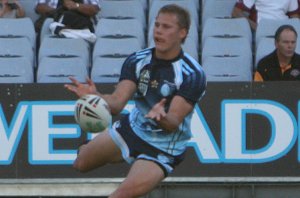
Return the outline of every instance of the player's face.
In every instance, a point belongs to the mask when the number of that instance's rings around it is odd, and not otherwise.
[[[279,40],[275,43],[277,50],[279,54],[280,55],[287,58],[291,58],[294,54],[296,46],[296,40],[297,40],[296,36],[294,32],[290,30],[283,30],[281,34],[280,35]]]
[[[157,17],[155,22],[154,33],[153,31],[155,45],[156,49],[156,55],[158,58],[167,59],[171,59],[176,57],[179,53],[181,49],[181,43],[184,37],[186,36],[187,32],[186,30],[179,27],[178,22],[177,16],[173,14],[167,13],[160,13]]]

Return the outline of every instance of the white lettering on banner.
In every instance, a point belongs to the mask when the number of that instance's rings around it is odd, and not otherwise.
[[[298,135],[297,121],[288,108],[281,104],[270,100],[223,100],[221,107],[221,150],[219,147],[200,109],[196,107],[191,123],[193,137],[188,145],[194,149],[199,159],[202,163],[262,163],[276,160],[290,151],[296,142]],[[10,123],[8,125],[1,105],[0,108],[0,165],[7,165],[11,164],[23,133],[25,125],[28,121],[28,156],[30,164],[71,164],[76,157],[76,150],[60,149],[55,149],[53,143],[55,139],[79,138],[81,134],[80,129],[77,124],[57,123],[53,122],[54,117],[65,116],[74,116],[74,101],[36,101],[32,102],[23,102],[19,103]],[[267,145],[260,149],[252,150],[246,148],[246,116],[250,114],[258,114],[267,118],[271,126],[271,137]],[[126,106],[122,113],[130,112],[135,104],[131,100]],[[92,134],[87,136],[89,139],[93,138]],[[300,101],[297,108],[299,113]]]
[[[27,121],[26,114],[28,107],[28,105],[24,105],[20,103],[17,108],[15,113],[10,123],[10,126],[7,122],[6,117],[0,104],[0,165],[7,165],[11,164],[17,148],[24,130],[24,127]]]
[[[73,162],[77,154],[77,150],[55,150],[53,147],[53,140],[57,138],[61,139],[68,138],[76,138],[80,137],[80,128],[75,124],[53,124],[53,116],[70,116],[74,115],[74,102],[41,102],[39,103],[32,103],[31,112],[31,116],[29,120],[29,133],[31,138],[29,141],[29,160],[31,164],[69,164]]]
[[[198,106],[196,106],[192,119],[191,124],[191,128],[193,137],[192,138],[188,144],[188,146],[190,146],[194,148],[198,157],[201,162],[205,163],[214,163],[221,162],[221,153],[208,125],[201,111]]]
[[[223,161],[232,163],[236,162],[241,163],[259,163],[273,161],[285,155],[295,144],[297,137],[297,127],[296,120],[291,111],[281,104],[267,100],[224,100],[222,103],[222,141]],[[267,118],[271,125],[271,137],[269,142],[265,147],[255,150],[246,150],[246,114],[258,114]]]

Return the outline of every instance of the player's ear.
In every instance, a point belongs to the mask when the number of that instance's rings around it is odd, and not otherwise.
[[[180,37],[182,41],[187,37],[188,33],[188,32],[186,28],[181,28],[179,32]]]

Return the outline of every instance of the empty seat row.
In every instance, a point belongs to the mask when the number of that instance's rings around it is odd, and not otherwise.
[[[34,82],[34,74],[32,65],[27,57],[0,57],[0,83],[30,83]]]
[[[52,82],[50,79],[54,82],[58,79],[66,78],[70,75],[76,76],[74,72],[79,71],[80,79],[84,80],[84,76],[88,75],[91,69],[92,78],[97,82],[117,82],[122,63],[129,54],[142,48],[141,47],[138,39],[132,38],[123,39],[107,38],[103,38],[99,37],[93,48],[92,58],[90,55],[90,45],[84,41],[79,39],[53,38],[49,37],[44,39],[41,45],[38,56],[38,75],[37,82]],[[252,72],[251,46],[246,37],[215,37],[211,36],[206,38],[202,51],[202,64],[208,75],[208,80],[213,81],[231,81],[247,81],[251,80]],[[14,56],[23,56],[32,66],[32,53],[20,55],[23,52],[30,52],[26,50],[20,50],[20,47],[13,49],[9,49],[10,46],[19,46],[15,44],[9,44],[9,42],[18,42],[22,41],[31,47],[27,38],[22,37],[20,38],[8,39],[6,44],[5,40],[8,38],[1,38],[0,42],[4,40],[3,46],[8,45],[1,58],[6,61],[12,60],[16,60]],[[62,65],[68,65],[66,61],[77,63],[78,71],[76,68],[69,70],[63,69]],[[273,38],[265,37],[269,40],[269,45],[262,46],[269,46],[269,51],[273,50],[270,43],[275,41]],[[59,66],[48,66],[52,64],[57,65],[61,65],[61,69],[53,69]],[[10,74],[4,71],[4,76],[8,77]],[[48,75],[48,78],[42,78],[41,75]],[[84,69],[85,72],[79,70],[79,68]],[[134,48],[125,48],[134,46]],[[88,64],[92,62],[93,65]],[[28,72],[31,73],[32,69]],[[68,68],[73,68],[68,66]]]
[[[271,44],[274,40],[272,37],[276,29],[280,24],[289,23],[295,26],[299,32],[299,19],[276,22],[277,21],[266,22],[262,21],[258,27],[255,39],[253,37],[248,21],[242,18],[238,19],[233,19],[225,16],[229,13],[222,14],[218,13],[214,15],[205,14],[206,18],[200,30],[199,26],[198,15],[200,12],[199,5],[199,1],[191,0],[186,1],[180,0],[150,0],[147,2],[143,0],[131,0],[131,2],[144,13],[139,15],[131,6],[131,12],[126,13],[126,8],[118,8],[110,5],[118,2],[129,3],[129,1],[119,1],[103,0],[103,10],[107,3],[106,11],[101,13],[96,29],[97,40],[95,44],[91,45],[79,39],[73,40],[61,38],[53,38],[48,28],[53,19],[47,19],[41,33],[41,45],[36,58],[35,40],[35,36],[32,36],[33,24],[25,25],[17,25],[19,29],[9,28],[4,22],[5,20],[0,21],[0,25],[5,28],[0,30],[0,45],[9,46],[0,50],[0,57],[5,62],[10,60],[15,61],[20,57],[27,59],[32,68],[37,68],[37,82],[54,82],[60,79],[68,79],[68,75],[81,76],[78,78],[84,80],[84,76],[89,75],[97,82],[117,82],[122,63],[129,54],[140,49],[154,45],[153,38],[152,40],[154,25],[153,19],[159,7],[169,3],[177,3],[187,8],[191,11],[192,21],[190,32],[183,45],[183,49],[195,58],[200,61],[206,71],[208,76],[208,80],[215,81],[251,81],[253,70],[258,61],[263,55],[275,48]],[[211,2],[217,3],[218,1],[203,1],[203,13],[208,11]],[[19,49],[11,49],[8,42],[18,42]],[[68,67],[68,69],[62,67],[62,65],[69,65],[68,62],[73,63],[78,63],[76,68]],[[30,31],[25,31],[19,28],[20,27],[29,27]],[[18,23],[23,20],[28,22],[28,18],[18,19]],[[112,9],[116,9],[123,10],[123,12],[117,11],[113,13]],[[230,4],[232,0],[221,0]],[[3,76],[10,76],[7,70]],[[32,70],[27,71],[32,76]],[[252,43],[256,43],[252,50]],[[14,37],[14,41],[9,39]],[[57,66],[50,67],[52,64]],[[20,50],[23,48],[27,50]],[[49,66],[51,70],[48,71]]]
[[[231,18],[231,14],[234,6],[237,1],[235,0],[202,0],[202,10],[201,17],[202,19],[201,24],[203,28],[205,24],[208,18],[217,18],[222,19]]]
[[[117,82],[120,74],[122,64],[129,55],[134,52],[142,49],[137,38],[124,38],[120,39],[110,38],[98,38],[92,49],[88,49],[87,44],[84,40],[80,39],[54,38],[45,38],[41,46],[38,57],[39,59],[37,78],[37,82],[51,82],[51,78],[55,82],[59,76],[63,82],[68,80],[68,75],[81,76],[80,80],[84,80],[91,70],[91,77],[96,82]],[[64,67],[69,67],[70,64],[66,64],[68,61],[83,69],[86,72],[81,72],[76,75],[74,73],[81,70],[63,70]],[[61,70],[57,69],[53,70],[60,61],[61,65]],[[53,67],[49,64],[54,64],[54,67]]]
[[[252,75],[255,70],[258,63],[261,58],[275,50],[275,44],[274,35],[278,27],[284,24],[290,24],[295,28],[297,32],[300,32],[300,23],[299,19],[274,20],[266,19],[262,19],[258,25],[255,36],[252,35],[248,21],[243,18],[229,19],[208,18],[203,28],[202,36],[201,61],[202,65],[208,76],[208,81],[248,81],[252,79]],[[297,39],[297,45],[296,52],[300,53],[300,41]]]

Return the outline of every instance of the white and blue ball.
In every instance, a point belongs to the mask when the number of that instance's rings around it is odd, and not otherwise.
[[[97,95],[93,95],[89,94],[91,95],[86,95],[78,99],[75,104],[75,114],[74,116],[76,121],[79,125],[83,131],[88,132],[94,133],[101,132],[108,128],[112,121],[112,116],[110,112],[109,107],[107,103],[104,99]]]

